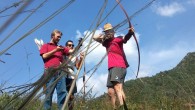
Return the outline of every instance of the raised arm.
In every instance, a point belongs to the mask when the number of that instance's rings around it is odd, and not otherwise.
[[[84,53],[82,52],[80,53],[80,57],[79,61],[76,62],[76,66],[77,70],[78,70],[82,62],[84,55]]]
[[[124,38],[124,43],[125,43],[131,38],[134,33],[135,35],[134,30],[134,28],[132,28],[134,27],[130,28],[128,32],[124,37],[123,40]]]
[[[93,38],[94,40],[100,43],[102,43],[104,41],[104,37],[106,37],[102,34],[98,34],[100,35],[94,35]]]

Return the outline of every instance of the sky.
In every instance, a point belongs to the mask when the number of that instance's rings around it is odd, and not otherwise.
[[[59,44],[60,45],[64,45],[67,40],[73,40],[76,45],[78,42],[78,38],[85,36],[87,32],[93,31],[98,20],[95,20],[99,10],[104,5],[104,0],[81,0],[75,1],[60,13],[45,23],[43,22],[51,15],[68,2],[63,0],[49,0],[35,12],[6,40],[0,45],[0,52],[11,46],[4,54],[0,54],[0,59],[6,63],[0,62],[0,88],[21,85],[34,82],[39,79],[43,72],[43,62],[39,54],[38,48],[34,42],[34,38],[41,39],[45,42],[49,42],[51,33],[54,29],[58,29],[64,33]],[[194,23],[195,15],[194,11],[195,9],[195,0],[157,0],[150,5],[150,6],[134,16],[131,20],[131,22],[134,27],[139,44],[141,60],[138,78],[145,77],[150,77],[162,71],[169,70],[175,67],[183,58],[188,52],[195,52],[195,21]],[[26,12],[19,14],[7,25],[2,28],[2,27],[10,18],[23,4],[13,7],[2,12],[1,11],[19,1],[20,0],[1,0],[0,5],[0,29],[4,29],[0,33],[0,42],[8,36],[31,12]],[[93,86],[92,92],[98,96],[107,91],[106,84],[108,70],[107,69],[107,58],[106,58],[96,72],[92,76],[87,83],[87,91]],[[133,38],[132,37],[124,47],[125,52],[130,66],[127,71],[126,81],[136,79],[136,75],[138,63],[137,47]],[[118,5],[111,14],[97,27],[96,34],[102,33],[102,28],[105,23],[110,23],[114,26],[126,19],[126,16]],[[100,45],[87,55],[85,61],[85,65],[86,71],[89,70],[99,62],[105,53],[105,48]],[[130,16],[150,2],[149,0],[122,0],[121,4],[122,4],[126,12]],[[103,19],[116,4],[115,0],[109,0],[102,16]],[[24,9],[24,11],[34,9],[40,5],[44,0],[35,0]],[[125,35],[128,31],[123,29],[128,28],[128,22],[124,26],[118,29],[116,35]],[[77,83],[78,91],[83,85],[82,78],[78,78]],[[32,32],[30,31],[37,26],[42,23],[45,24]],[[87,45],[92,35],[84,42],[83,47]],[[23,36],[26,36],[14,45],[15,42]],[[80,73],[80,77],[83,73],[83,68]],[[12,55],[5,55],[5,53],[10,53]],[[88,78],[90,73],[85,76]],[[91,24],[93,28],[90,28]]]

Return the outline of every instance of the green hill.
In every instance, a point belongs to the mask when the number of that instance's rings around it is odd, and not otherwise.
[[[192,52],[187,54],[176,67],[170,70],[161,72],[156,74],[155,76],[149,77],[140,78],[133,80],[126,81],[125,84],[124,88],[126,95],[126,102],[129,109],[130,110],[195,110],[195,86],[194,88],[195,82],[195,52]],[[74,110],[112,110],[108,95],[106,93],[103,95],[96,98],[89,92],[85,98],[85,102],[82,96],[77,97],[77,98]],[[5,105],[9,104],[9,108],[14,110],[17,109],[20,104],[25,96],[18,97],[17,100],[11,101],[9,101],[20,93],[15,93],[11,94],[7,93],[1,93],[0,96],[0,109],[4,108]],[[27,106],[28,110],[36,110],[41,107],[42,101],[40,100],[33,100],[35,101],[31,101],[29,105]],[[53,109],[53,110],[57,109],[55,105]],[[33,106],[30,105],[35,105]]]
[[[189,106],[189,105],[193,105],[194,102],[195,104],[195,86],[194,88],[195,82],[195,52],[192,52],[187,54],[176,67],[168,71],[165,71],[158,73],[154,76],[150,77],[146,77],[133,80],[126,81],[125,83],[125,87],[124,87],[126,95],[126,102],[129,109],[136,110],[188,110],[193,109],[193,106]],[[99,110],[97,109],[105,110],[109,110],[110,108],[107,94],[105,92],[105,94],[99,97],[94,99],[88,100],[85,106],[86,107],[90,110]]]
[[[155,109],[182,109],[188,103],[193,103],[195,100],[194,101],[195,91],[195,86],[194,88],[195,80],[194,82],[195,76],[195,52],[191,53],[188,53],[178,65],[174,68],[168,71],[161,72],[152,77],[147,77],[126,82],[127,87],[124,89],[126,89],[126,93],[128,93],[128,98],[127,98],[129,102],[135,103],[139,105],[143,108],[144,106],[149,107],[151,107]]]

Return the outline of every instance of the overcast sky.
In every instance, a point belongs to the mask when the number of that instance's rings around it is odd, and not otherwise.
[[[194,11],[195,9],[195,0],[156,0],[151,6],[139,13],[131,19],[131,22],[134,26],[139,44],[141,55],[141,60],[140,71],[138,77],[152,76],[159,72],[174,68],[188,52],[195,52],[195,21],[194,23],[195,15]],[[3,84],[5,83],[4,87],[14,86],[34,82],[42,75],[43,69],[43,63],[36,45],[34,42],[34,38],[43,39],[44,42],[49,42],[52,30],[57,29],[61,30],[63,32],[63,36],[60,42],[60,45],[64,45],[67,40],[73,40],[77,45],[79,37],[83,37],[88,32],[92,32],[92,29],[88,29],[93,22],[104,2],[104,0],[89,0],[81,1],[80,0],[74,2],[63,11],[45,24],[27,36],[8,50],[6,52],[12,54],[10,55],[1,54],[0,59],[6,63],[0,62],[0,83]],[[0,50],[1,52],[19,39],[61,7],[67,3],[63,0],[49,0],[39,9],[21,26],[5,41],[0,46]],[[98,93],[99,96],[106,91],[107,69],[107,57],[102,64],[89,80],[87,84],[89,90],[94,85],[92,93]],[[138,61],[137,48],[134,39],[132,38],[125,44],[124,49],[130,66],[127,70],[126,80],[135,79],[137,70]],[[108,22],[113,24],[114,26],[118,24],[126,18],[119,5],[105,20],[96,30],[96,34],[102,33],[102,28],[104,24]],[[87,71],[97,64],[105,53],[105,49],[100,45],[86,57],[85,64],[86,71]],[[124,7],[129,16],[130,16],[147,4],[149,0],[123,0],[121,3]],[[8,36],[8,34],[30,14],[30,12],[26,12],[18,15],[0,34],[0,42]],[[11,16],[22,4],[18,5],[20,6],[10,8],[5,11],[0,13],[0,21],[1,27]],[[10,6],[19,1],[20,0],[1,0],[0,5],[0,11]],[[104,18],[116,4],[115,0],[111,1],[109,0],[103,15]],[[31,10],[36,8],[44,0],[38,0],[40,1],[33,2],[26,8],[23,10]],[[83,85],[82,80],[80,77],[77,82],[78,88],[79,90]],[[126,30],[115,33],[117,35],[125,35],[128,31]],[[128,24],[118,29],[118,31],[127,28]],[[84,46],[89,43],[90,36],[84,43]],[[80,74],[81,76],[83,73],[83,68]],[[89,73],[87,77],[91,74]]]

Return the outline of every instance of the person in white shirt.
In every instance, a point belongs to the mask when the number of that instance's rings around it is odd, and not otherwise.
[[[76,69],[80,69],[79,68],[83,59],[84,54],[81,52],[80,55],[80,59],[77,58],[79,57],[73,56],[72,55],[72,54],[67,55],[69,56],[65,56],[65,58],[66,62],[68,58],[70,61],[68,63],[68,71],[66,79],[66,88],[69,93],[69,89],[70,90],[73,80],[74,80],[75,68],[76,66]],[[74,103],[72,102],[74,99],[74,94],[77,93],[77,87],[75,82],[74,88],[70,96],[69,103],[68,101],[68,106],[69,110],[73,110]],[[74,45],[72,40],[68,40],[65,45],[67,48],[72,49],[74,48]]]

